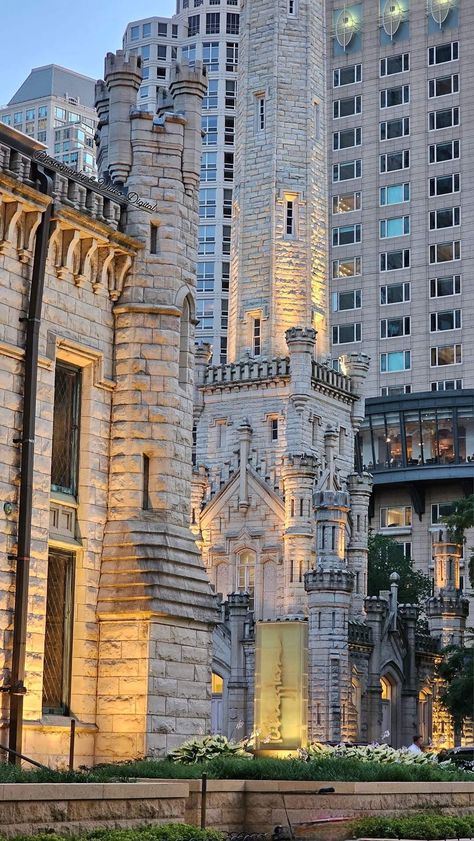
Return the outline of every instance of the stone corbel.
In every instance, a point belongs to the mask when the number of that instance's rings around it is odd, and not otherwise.
[[[113,259],[115,255],[115,249],[109,245],[98,248],[97,276],[93,285],[94,292],[98,292],[102,288],[108,291],[110,287],[109,276],[109,271],[112,263],[112,269],[113,267]]]
[[[61,254],[61,234],[62,232],[61,227],[58,221],[54,220],[51,224],[53,229],[49,240],[48,253],[48,258],[52,271],[56,272],[59,265],[58,254]]]
[[[91,277],[91,260],[98,246],[97,240],[91,237],[90,237],[80,239],[80,244],[76,256],[78,259],[78,271],[74,273],[74,282],[76,286],[81,286],[87,279]]]
[[[2,239],[0,242],[0,254],[5,254],[9,248],[18,244],[15,240],[16,228],[23,211],[23,204],[19,201],[10,201],[4,202],[2,215],[3,219],[3,232]]]
[[[124,286],[125,280],[132,264],[132,257],[128,254],[118,254],[115,259],[113,265],[113,270],[109,276],[109,294],[112,301],[117,301],[121,294]]]
[[[41,221],[42,215],[40,211],[30,211],[24,213],[21,222],[21,243],[19,243],[18,252],[20,263],[28,263],[32,257],[33,253],[35,235]]]
[[[56,271],[57,277],[60,279],[64,279],[69,275],[74,275],[74,259],[76,250],[80,244],[80,231],[73,229],[65,229],[62,233],[61,251],[60,264]]]

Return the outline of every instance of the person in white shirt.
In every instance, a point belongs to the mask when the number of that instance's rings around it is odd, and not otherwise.
[[[408,747],[408,751],[410,751],[414,753],[422,753],[422,739],[421,735],[417,734],[416,734],[413,739],[413,740],[412,744]]]

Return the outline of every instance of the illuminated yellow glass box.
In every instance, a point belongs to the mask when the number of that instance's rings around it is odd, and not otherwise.
[[[255,716],[256,752],[281,752],[285,754],[295,751],[307,743],[308,678],[307,673],[307,649],[308,627],[306,622],[262,622],[256,624],[256,663]]]

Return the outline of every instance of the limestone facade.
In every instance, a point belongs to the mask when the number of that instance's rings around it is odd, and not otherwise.
[[[165,752],[192,733],[209,729],[211,636],[216,604],[189,527],[191,467],[197,199],[201,137],[201,103],[208,83],[201,65],[176,67],[166,108],[156,115],[141,113],[134,106],[141,77],[141,60],[119,52],[106,57],[105,82],[97,83],[98,163],[104,186],[87,184],[78,177],[34,156],[44,147],[7,128],[1,128],[0,146],[1,426],[1,621],[0,656],[3,684],[8,685],[11,659],[19,483],[19,438],[21,434],[24,360],[24,317],[28,302],[37,228],[46,207],[53,203],[39,339],[39,373],[33,482],[32,542],[27,627],[23,751],[45,762],[67,761],[71,717],[76,720],[76,764]],[[74,418],[59,413],[67,398],[68,372],[78,384]],[[52,196],[40,192],[37,181],[38,166],[52,179]],[[9,720],[8,692],[2,698],[2,739],[6,738]],[[60,371],[64,371],[64,395],[58,392]],[[75,474],[69,485],[60,472]]]

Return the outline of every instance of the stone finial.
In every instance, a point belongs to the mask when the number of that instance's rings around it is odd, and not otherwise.
[[[324,433],[325,458],[326,462],[326,468],[329,472],[328,474],[327,485],[328,489],[332,489],[334,486],[335,472],[335,458],[336,450],[339,438],[339,432],[330,425],[328,425]]]
[[[397,624],[398,602],[398,591],[400,579],[400,575],[396,572],[392,572],[389,579],[390,581],[390,606],[392,617],[392,627],[395,631]]]
[[[95,107],[98,113],[99,123],[108,118],[109,102],[109,95],[106,83],[102,79],[96,81],[95,88]]]
[[[136,97],[142,78],[141,57],[132,55],[127,56],[123,50],[118,50],[117,53],[108,53],[105,60],[105,81],[109,94],[109,126],[108,149],[108,170],[113,183],[122,186],[129,175],[132,163],[131,133],[130,114],[136,107]]]
[[[240,474],[239,497],[239,509],[244,512],[248,509],[249,505],[248,488],[248,470],[247,470],[252,434],[253,430],[248,419],[244,418],[238,429],[240,444]]]
[[[358,396],[362,393],[361,389],[369,371],[370,357],[363,353],[353,353],[340,356],[340,362],[343,373],[351,378],[353,382],[353,390]]]

